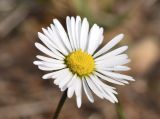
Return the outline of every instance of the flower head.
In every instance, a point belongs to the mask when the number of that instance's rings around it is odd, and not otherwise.
[[[81,77],[81,76],[85,76],[91,74],[94,70],[95,65],[93,57],[89,54],[85,52],[84,53],[81,49],[76,51],[75,51],[71,53],[66,58],[66,63],[69,68],[72,72],[77,74],[77,75]]]
[[[107,82],[120,85],[128,84],[128,81],[135,81],[131,76],[124,75],[116,72],[117,71],[126,71],[131,68],[123,65],[131,61],[128,58],[127,54],[122,53],[127,50],[128,46],[123,46],[112,51],[109,50],[111,49],[123,39],[123,34],[118,35],[110,41],[99,50],[96,49],[102,44],[103,38],[103,28],[95,24],[94,24],[89,31],[89,23],[85,17],[81,22],[81,19],[78,15],[76,18],[72,17],[66,17],[67,33],[64,29],[58,20],[54,19],[52,24],[46,29],[42,28],[43,33],[38,32],[38,36],[44,45],[35,42],[35,46],[42,52],[47,56],[37,55],[38,61],[34,61],[35,66],[37,64],[39,69],[51,72],[44,75],[42,79],[54,79],[54,84],[58,85],[62,92],[67,89],[67,95],[70,99],[75,92],[77,104],[77,106],[80,107],[82,102],[82,88],[90,102],[95,102],[93,97],[92,92],[102,99],[106,99],[113,103],[118,102],[117,98],[116,98],[115,94],[117,94],[114,87],[107,85]],[[102,81],[107,81],[105,83]]]

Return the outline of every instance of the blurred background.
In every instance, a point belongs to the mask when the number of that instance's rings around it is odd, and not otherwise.
[[[125,39],[118,45],[128,45],[129,47],[128,53],[132,61],[129,65],[132,69],[132,70],[126,73],[134,77],[137,80],[126,86],[116,86],[119,93],[118,97],[124,109],[126,119],[160,119],[160,43],[160,0],[0,0],[0,119],[51,119],[53,113],[62,94],[56,85],[54,85],[51,80],[42,80],[41,77],[45,72],[40,71],[32,62],[36,59],[35,56],[40,53],[34,46],[34,42],[38,41],[37,32],[41,30],[42,27],[46,27],[51,23],[53,18],[58,18],[65,27],[65,16],[73,16],[80,15],[82,18],[87,17],[90,23],[90,27],[94,23],[104,27],[105,31],[104,32],[105,36],[104,43],[106,43],[117,34],[121,33],[125,33]],[[105,100],[101,100],[95,96],[95,103],[91,104],[83,95],[83,104],[79,110],[76,106],[75,97],[67,100],[63,108],[59,119],[118,119],[117,115],[115,105]]]

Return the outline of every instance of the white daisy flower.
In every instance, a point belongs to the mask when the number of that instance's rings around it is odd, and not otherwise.
[[[127,54],[122,53],[127,50],[128,46],[123,46],[112,51],[109,50],[119,43],[123,38],[123,34],[118,35],[115,37],[99,50],[97,50],[102,43],[104,37],[103,34],[103,28],[95,24],[89,30],[89,23],[85,17],[81,22],[81,19],[78,15],[76,18],[72,17],[66,17],[67,32],[63,27],[60,22],[56,19],[53,20],[53,24],[46,28],[47,29],[42,28],[43,33],[38,32],[38,36],[44,45],[36,42],[35,46],[47,56],[37,55],[38,60],[33,63],[37,65],[40,70],[49,71],[50,73],[45,74],[42,79],[54,79],[54,84],[58,85],[62,92],[68,89],[67,94],[68,98],[71,98],[75,92],[76,98],[77,106],[81,108],[82,98],[82,89],[85,93],[90,102],[95,102],[93,97],[92,92],[102,99],[106,99],[113,103],[118,102],[117,98],[116,98],[115,94],[117,94],[114,87],[110,86],[102,81],[106,81],[115,84],[121,85],[128,84],[128,81],[135,81],[131,76],[129,76],[114,72],[117,71],[126,71],[131,68],[123,65],[131,61],[128,58]]]

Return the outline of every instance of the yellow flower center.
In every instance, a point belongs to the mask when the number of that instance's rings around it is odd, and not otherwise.
[[[76,51],[75,51],[69,54],[66,58],[66,63],[69,68],[72,72],[78,74],[76,75],[82,76],[89,75],[93,71],[95,66],[93,57],[87,53],[82,51],[81,49]]]

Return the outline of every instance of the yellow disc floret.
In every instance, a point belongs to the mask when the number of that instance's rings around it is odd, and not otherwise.
[[[82,76],[89,75],[93,71],[95,66],[93,57],[87,53],[82,51],[83,50],[78,50],[76,51],[75,51],[69,54],[66,58],[66,63],[69,68],[72,72],[78,74],[76,75]]]

